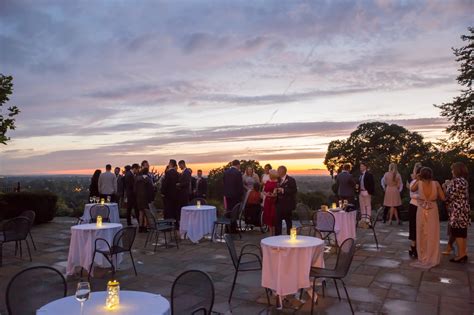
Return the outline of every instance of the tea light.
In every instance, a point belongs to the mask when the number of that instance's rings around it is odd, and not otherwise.
[[[337,204],[334,202],[333,202],[331,207],[332,209],[336,209],[337,208]]]
[[[102,216],[98,215],[100,216],[97,216],[96,223],[97,227],[102,227]]]
[[[296,240],[297,234],[297,229],[295,228],[291,228],[290,231],[290,240],[294,240],[292,241]]]
[[[107,287],[106,307],[110,309],[111,309],[119,305],[120,301],[119,295],[120,293],[120,286],[118,281],[114,280],[108,282]]]
[[[199,199],[196,203],[197,208],[200,208],[201,206],[201,202]]]

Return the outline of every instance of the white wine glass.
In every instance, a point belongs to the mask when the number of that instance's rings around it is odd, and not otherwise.
[[[88,300],[90,295],[90,286],[89,282],[79,282],[77,286],[76,292],[75,294],[76,300],[78,300],[81,304],[81,313],[79,314],[83,315],[83,310],[84,302]]]

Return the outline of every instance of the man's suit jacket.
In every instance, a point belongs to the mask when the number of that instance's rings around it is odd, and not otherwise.
[[[240,171],[233,167],[231,167],[224,172],[224,179],[223,177],[224,185],[224,196],[228,198],[237,199],[242,198],[244,189],[243,186],[242,175]]]
[[[182,205],[187,205],[189,201],[189,197],[191,192],[191,174],[190,170],[187,168],[183,170],[183,172],[179,175],[178,184],[178,194]]]
[[[375,191],[375,185],[374,176],[370,173],[367,171],[366,170],[364,177],[364,182],[363,182],[365,190],[371,195],[373,195]],[[359,183],[361,182],[362,178],[362,174],[359,179]],[[359,189],[361,189],[362,185],[360,184],[359,185]]]
[[[276,203],[277,207],[286,210],[294,210],[296,207],[296,201],[297,187],[295,179],[292,177],[287,175],[284,181],[280,182],[278,187],[283,189],[283,193],[278,193]]]
[[[355,192],[355,187],[356,183],[353,177],[349,172],[345,171],[344,171],[337,175],[336,180],[336,181],[338,185],[338,196],[341,197],[350,197],[354,196]]]
[[[129,199],[133,198],[134,194],[135,175],[130,171],[127,171],[123,179],[124,185],[124,192],[127,197],[127,199]]]
[[[202,178],[196,181],[196,197],[206,198],[207,194],[207,189],[208,191],[207,184],[207,179],[203,178]]]
[[[179,179],[179,175],[175,168],[174,170],[174,168],[167,170],[161,186],[161,193],[166,196],[164,197],[170,200],[176,200],[178,197],[178,189],[176,184],[177,184]]]

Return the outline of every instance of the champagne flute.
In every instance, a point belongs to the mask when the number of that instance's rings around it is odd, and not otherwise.
[[[90,203],[93,203],[94,199],[95,198],[91,196],[89,199]]]
[[[88,300],[90,295],[90,286],[89,282],[79,282],[77,286],[76,292],[75,294],[76,300],[78,300],[81,304],[81,313],[79,314],[83,315],[83,308],[84,302]]]

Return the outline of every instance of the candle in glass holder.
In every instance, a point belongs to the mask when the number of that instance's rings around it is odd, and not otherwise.
[[[291,228],[290,231],[290,240],[296,240],[297,234],[297,229],[295,228]]]
[[[326,205],[321,205],[321,210],[324,211],[328,211],[328,206]]]
[[[101,205],[104,205],[105,204],[105,200],[106,199],[102,198],[100,200]]]
[[[337,208],[337,206],[335,202],[333,202],[331,208],[333,209]]]
[[[108,282],[107,287],[106,307],[110,309],[111,309],[119,305],[120,301],[119,295],[120,293],[120,286],[118,281],[114,280]]]
[[[197,208],[200,208],[201,206],[201,201],[199,200],[197,200],[196,204]]]
[[[96,223],[97,227],[101,227],[102,225],[102,216],[98,215],[100,216],[97,216]]]

